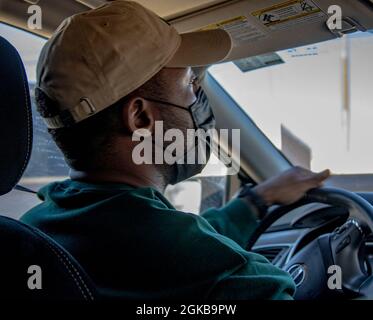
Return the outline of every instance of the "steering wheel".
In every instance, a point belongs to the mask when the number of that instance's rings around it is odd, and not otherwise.
[[[366,297],[373,294],[373,278],[370,268],[366,267],[364,251],[366,237],[373,233],[373,206],[359,195],[342,189],[324,187],[311,190],[300,201],[288,206],[280,206],[268,214],[262,221],[248,243],[247,250],[251,250],[254,244],[270,225],[295,208],[308,203],[317,202],[335,206],[346,207],[350,213],[347,222],[333,232],[320,236],[298,251],[282,269],[290,273],[296,285],[295,299],[301,300],[312,299],[320,299],[342,297]]]

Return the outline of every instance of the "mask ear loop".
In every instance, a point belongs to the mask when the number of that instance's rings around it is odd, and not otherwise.
[[[196,101],[188,107],[184,107],[173,103],[161,100],[151,98],[143,97],[143,99],[153,102],[162,104],[171,106],[176,107],[180,109],[182,109],[186,111],[189,111],[189,108],[193,105],[195,104],[198,99],[194,100]]]
[[[198,128],[198,124],[197,124],[192,112],[191,109],[197,102],[198,100],[198,96],[196,99],[190,106],[186,107],[181,106],[173,103],[161,100],[149,98],[143,97],[143,99],[153,102],[171,106],[181,109],[188,112],[191,116],[195,130],[196,129]]]

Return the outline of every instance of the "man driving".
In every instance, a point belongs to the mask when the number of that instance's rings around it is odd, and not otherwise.
[[[24,215],[21,220],[40,229],[66,248],[79,262],[94,282],[101,297],[105,299],[175,299],[179,298],[208,299],[291,299],[295,289],[291,277],[261,256],[244,249],[264,209],[273,204],[289,204],[298,200],[310,189],[320,186],[329,175],[328,169],[318,174],[301,168],[294,168],[256,186],[218,209],[212,208],[198,215],[177,211],[162,194],[167,186],[187,179],[202,171],[203,165],[178,161],[172,164],[155,162],[138,164],[133,161],[133,151],[140,142],[133,138],[139,131],[153,133],[157,122],[161,121],[165,130],[176,129],[185,134],[188,129],[205,129],[214,127],[214,117],[206,96],[200,87],[191,67],[205,66],[227,60],[232,49],[232,42],[228,33],[220,29],[179,35],[175,29],[152,12],[135,2],[113,1],[96,9],[72,16],[63,22],[43,48],[37,65],[37,87],[35,93],[38,111],[47,124],[49,133],[62,151],[71,171],[70,179],[46,185],[37,193],[42,202]],[[152,137],[151,144],[157,152],[165,152],[167,145],[161,145]],[[184,158],[195,146],[186,144],[182,153]]]

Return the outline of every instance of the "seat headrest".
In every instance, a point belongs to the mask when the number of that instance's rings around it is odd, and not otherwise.
[[[23,63],[16,49],[4,38],[0,37],[0,195],[4,194],[13,189],[20,179],[27,165],[30,158],[32,146],[32,119],[31,106],[28,82]]]

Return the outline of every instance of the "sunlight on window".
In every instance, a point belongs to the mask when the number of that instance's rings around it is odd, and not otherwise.
[[[36,66],[39,55],[44,44],[46,40],[40,37],[31,34],[25,31],[0,23],[0,35],[6,39],[16,48],[20,55],[24,63],[29,82],[36,82]]]
[[[209,71],[224,88],[251,117],[280,150],[284,141],[284,132],[290,132],[303,144],[309,147],[311,152],[311,169],[316,170],[331,168],[334,173],[373,173],[373,150],[371,146],[371,124],[373,120],[373,92],[370,79],[373,72],[373,36],[370,32],[350,35],[347,39],[338,39],[306,47],[278,52],[285,63],[244,73],[233,62],[214,66]]]

